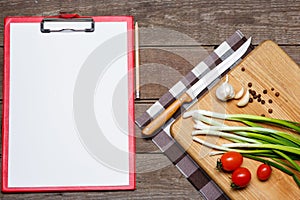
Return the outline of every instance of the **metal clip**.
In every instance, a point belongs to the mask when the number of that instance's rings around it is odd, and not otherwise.
[[[76,15],[75,17],[63,17],[59,16],[59,18],[47,18],[43,19],[40,25],[40,29],[42,33],[61,32],[93,32],[95,29],[95,23],[93,19],[91,18],[81,18]]]

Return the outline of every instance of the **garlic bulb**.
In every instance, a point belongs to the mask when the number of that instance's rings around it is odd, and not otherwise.
[[[234,98],[235,94],[234,89],[232,85],[228,83],[228,75],[226,75],[226,81],[219,86],[216,90],[216,96],[219,100],[224,101],[226,101],[230,99]]]

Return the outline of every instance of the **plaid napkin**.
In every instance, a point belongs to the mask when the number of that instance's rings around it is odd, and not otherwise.
[[[158,147],[172,162],[200,193],[204,199],[214,200],[229,199],[226,195],[207,174],[203,169],[199,167],[185,151],[170,135],[170,126],[176,119],[178,117],[191,106],[209,90],[217,82],[231,69],[239,63],[242,59],[245,56],[253,50],[253,46],[251,44],[244,56],[221,75],[216,74],[215,81],[206,87],[204,91],[200,93],[194,101],[188,104],[184,104],[182,109],[179,109],[172,117],[158,132],[152,139],[152,140]],[[210,54],[206,59],[201,62],[191,71],[177,83],[145,112],[140,117],[136,119],[136,123],[141,129],[148,124],[171,104],[183,93],[200,79],[207,73],[223,61],[233,53],[247,40],[243,34],[238,30]]]

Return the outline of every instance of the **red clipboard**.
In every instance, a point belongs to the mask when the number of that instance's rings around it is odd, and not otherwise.
[[[134,79],[133,70],[134,61],[133,46],[133,18],[129,16],[99,16],[83,17],[68,14],[55,17],[9,17],[5,18],[4,47],[3,114],[2,131],[2,192],[38,192],[61,191],[108,190],[135,190],[135,156],[133,83]]]

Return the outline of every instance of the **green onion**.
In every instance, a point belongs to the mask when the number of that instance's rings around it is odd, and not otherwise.
[[[232,143],[228,144],[224,144],[221,146],[232,148],[239,148],[237,147],[244,148],[254,148],[271,149],[280,150],[288,152],[293,153],[300,156],[300,148],[286,146],[273,144],[258,144],[240,143]]]
[[[300,167],[297,163],[284,153],[276,150],[272,150],[279,155],[283,158],[284,158],[289,162],[290,162],[295,169],[299,171],[300,171]]]
[[[297,169],[293,166],[287,163],[281,159],[276,158],[272,158],[272,160],[274,160],[276,162],[286,166],[292,169],[296,170]]]
[[[271,129],[267,128],[258,127],[254,127],[236,126],[211,126],[209,127],[201,125],[196,124],[194,127],[196,129],[208,129],[218,131],[234,131],[232,132],[239,131],[244,131],[260,133],[267,134],[273,134],[286,139],[298,145],[300,144],[300,138],[287,133]]]
[[[195,136],[191,138],[193,139],[193,140],[199,143],[208,147],[223,151],[233,151],[233,149],[227,147],[214,144],[210,143]],[[266,153],[270,153],[273,151],[265,150],[249,150],[235,149],[234,151],[241,153],[251,153],[255,154]]]
[[[257,133],[242,131],[236,131],[240,129],[233,130],[232,127],[228,126],[227,125],[225,129],[224,127],[226,126],[207,126],[199,125],[199,123],[198,122],[195,126],[196,129],[206,130],[213,131],[221,131],[219,130],[228,131],[234,131],[235,134],[240,135],[245,137],[254,138],[258,141],[264,141],[268,143],[272,143],[279,144],[287,145],[296,147],[300,146],[290,141],[279,136],[274,137],[276,136],[275,135],[271,136],[260,134],[258,131]],[[244,128],[249,128],[247,127],[246,127]]]
[[[221,154],[227,151],[235,151],[241,153],[246,157],[260,161],[271,165],[292,176],[297,185],[300,187],[300,181],[296,174],[284,167],[287,167],[300,172],[300,165],[294,160],[300,160],[300,123],[291,121],[264,117],[260,116],[241,114],[226,114],[218,113],[202,110],[197,110],[184,113],[183,117],[193,117],[195,124],[194,128],[199,129],[192,132],[193,140],[201,144],[217,150],[219,151],[210,152],[210,155],[216,155]],[[222,137],[232,142],[220,145],[210,143],[197,137],[199,135],[205,135]],[[239,122],[245,125],[243,126],[230,126],[225,124],[226,120]],[[280,126],[280,127],[294,132],[296,134],[291,134],[286,132],[273,129],[273,126]],[[224,120],[222,123],[212,118]],[[267,160],[265,158],[273,159],[273,161]],[[268,128],[262,126],[266,124]],[[256,124],[258,121],[260,125]]]
[[[184,118],[190,116],[188,115],[194,114],[193,112],[197,112],[197,113],[202,115],[211,117],[225,120],[238,121],[242,122],[243,121],[257,122],[270,124],[277,125],[282,127],[289,128],[299,133],[300,133],[300,123],[291,121],[278,119],[265,117],[261,116],[252,115],[246,114],[225,114],[219,113],[203,110],[198,110],[191,112],[193,111],[183,115]]]
[[[218,136],[226,138],[236,139],[242,141],[253,143],[258,143],[257,140],[256,140],[249,138],[233,134],[217,131],[209,130],[196,130],[198,131],[194,131],[193,130],[192,135],[196,136],[194,135],[207,135]]]

